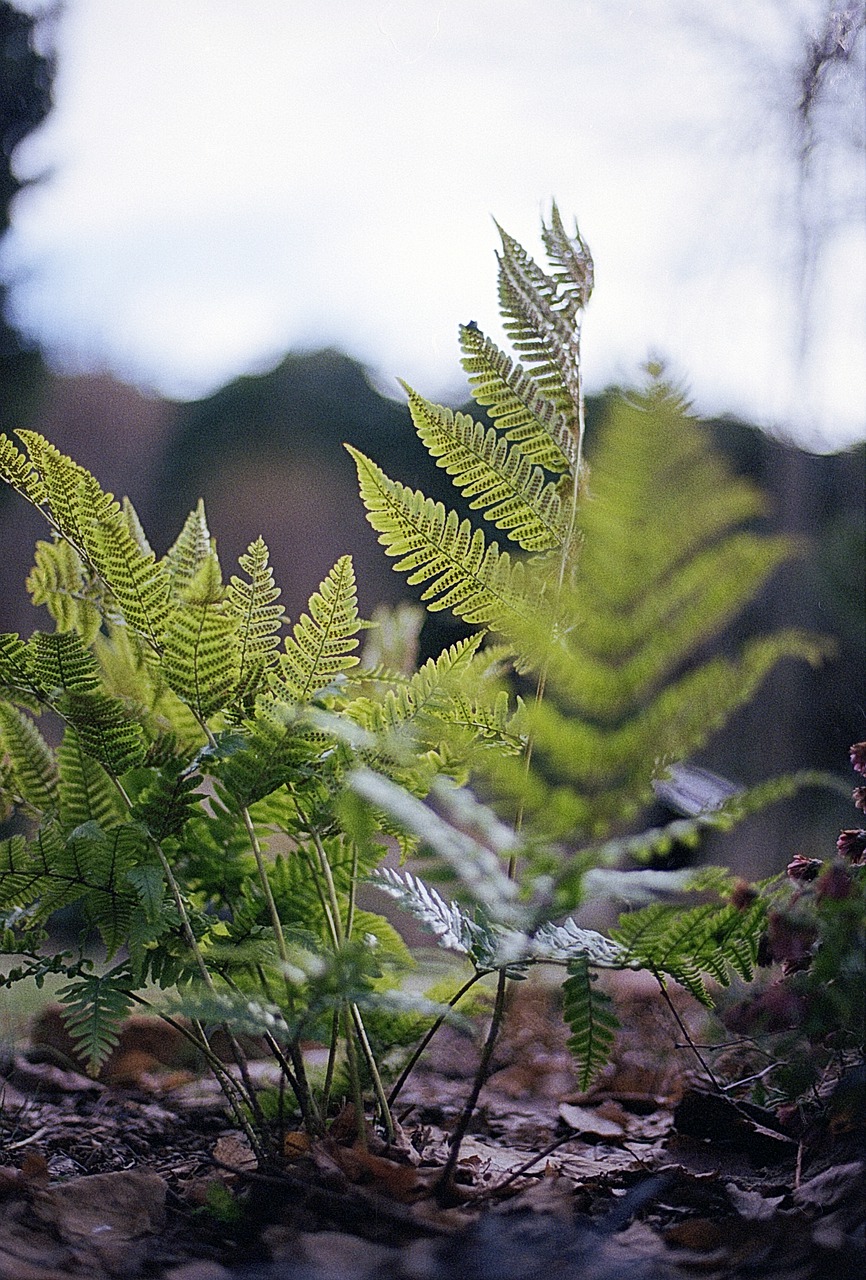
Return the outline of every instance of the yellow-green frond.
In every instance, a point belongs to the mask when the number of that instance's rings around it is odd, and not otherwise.
[[[309,701],[330,684],[339,674],[359,663],[353,651],[359,646],[356,636],[362,625],[358,615],[355,578],[351,556],[342,556],[308,601],[309,614],[302,615],[285,641],[285,650],[279,660],[279,671],[276,681],[282,696],[301,702]]]
[[[445,507],[389,478],[375,463],[350,446],[346,446],[357,465],[361,495],[370,525],[380,533],[379,541],[389,556],[400,557],[393,569],[409,573],[409,584],[431,582],[421,596],[430,611],[448,609],[472,625],[490,624],[519,606],[523,575],[521,563],[514,563],[507,552],[501,552],[496,542],[488,544],[480,530],[473,530],[468,520],[460,521],[455,512],[446,513]]]
[[[431,403],[407,386],[411,416],[419,436],[439,466],[447,472],[472,509],[482,509],[484,517],[526,550],[543,550],[561,545],[565,532],[565,522],[557,486],[546,479],[545,473],[492,427],[486,429],[468,415]]]
[[[53,752],[30,717],[10,704],[0,701],[0,744],[12,767],[12,782],[22,799],[38,811],[43,812],[55,807],[58,796],[58,772]]]
[[[581,235],[576,222],[574,233],[571,237],[566,231],[556,201],[552,205],[550,225],[542,223],[542,239],[550,262],[556,269],[553,274],[563,297],[570,301],[570,314],[576,319],[579,311],[585,308],[592,293],[594,282],[594,264],[589,248]]]
[[[168,572],[173,594],[180,594],[188,587],[204,562],[213,551],[213,544],[207,523],[203,500],[199,499],[195,509],[189,513],[179,535],[164,557],[162,563]]]
[[[36,431],[19,429],[18,434],[26,446],[36,472],[43,485],[50,514],[58,530],[82,549],[86,545],[85,531],[82,525],[80,509],[80,491],[82,483],[90,474],[85,469],[61,452]]]
[[[8,484],[35,506],[41,506],[48,497],[44,484],[30,459],[18,450],[11,440],[4,433],[0,433],[0,478]]]
[[[57,753],[59,776],[58,796],[60,825],[67,834],[85,822],[95,822],[106,832],[127,820],[128,816],[123,800],[107,772],[94,756],[86,750],[74,728],[68,725]]]
[[[228,608],[215,554],[208,554],[187,587],[181,600],[171,612],[166,622],[163,634],[164,675],[171,688],[202,720],[228,705],[237,687],[240,657],[238,638],[239,618]]]
[[[286,619],[285,611],[278,602],[281,592],[275,585],[267,546],[259,537],[239,559],[239,564],[248,580],[233,576],[226,591],[226,607],[239,618],[238,640],[239,652],[239,695],[246,701],[253,700],[262,683],[265,671],[274,664],[279,643],[279,636]]]
[[[35,606],[45,605],[54,620],[59,631],[77,631],[87,645],[91,642],[102,624],[103,590],[91,567],[85,564],[72,544],[61,537],[52,542],[38,541],[35,550],[35,562],[25,584]]]
[[[542,394],[535,380],[496,346],[475,324],[460,327],[460,342],[464,355],[461,362],[466,372],[475,402],[486,407],[498,430],[532,462],[555,472],[573,472],[576,462],[576,440],[560,410]]]

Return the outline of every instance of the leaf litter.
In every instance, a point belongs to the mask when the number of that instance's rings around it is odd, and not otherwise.
[[[321,1141],[288,1131],[280,1160],[258,1168],[247,1141],[226,1116],[221,1098],[174,1053],[172,1038],[134,1024],[102,1079],[85,1078],[43,1024],[42,1047],[7,1056],[0,1085],[0,1280],[136,1277],[170,1280],[527,1280],[541,1272],[600,1280],[748,1277],[754,1280],[860,1279],[866,1268],[866,1117],[805,1143],[786,1133],[774,1115],[708,1088],[663,1010],[629,974],[617,994],[623,1028],[616,1055],[590,1092],[581,1093],[553,992],[540,985],[522,983],[457,1168],[458,1202],[442,1207],[434,1193],[448,1150],[448,1134],[465,1097],[474,1054],[465,1030],[445,1028],[400,1095],[396,1141],[388,1146],[371,1131],[364,1149],[350,1105]]]

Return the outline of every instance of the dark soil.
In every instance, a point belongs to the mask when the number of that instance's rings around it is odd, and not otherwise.
[[[366,1149],[358,1142],[351,1108],[336,1120],[326,1140],[312,1144],[288,1126],[281,1143],[284,1155],[258,1167],[244,1137],[231,1122],[212,1083],[160,1053],[158,1033],[132,1026],[104,1079],[93,1081],[68,1066],[61,1037],[49,1013],[32,1048],[3,1063],[0,1151],[0,1280],[55,1280],[60,1277],[158,1277],[169,1280],[517,1280],[539,1277],[648,1280],[667,1277],[772,1280],[861,1280],[866,1271],[866,1109],[856,1088],[854,1108],[820,1104],[797,1131],[785,1128],[774,1114],[745,1104],[743,1091],[717,1091],[696,1073],[663,1009],[639,986],[618,992],[623,1033],[615,1061],[591,1094],[580,1095],[552,997],[539,987],[522,992],[462,1153],[454,1193],[444,1207],[435,1193],[448,1148],[447,1135],[465,1098],[476,1048],[449,1030],[406,1086],[397,1104],[398,1138],[390,1147],[370,1129]]]

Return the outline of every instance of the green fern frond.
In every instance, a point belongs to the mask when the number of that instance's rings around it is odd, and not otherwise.
[[[731,970],[748,979],[752,974],[756,961],[758,942],[766,921],[766,904],[759,900],[744,912],[729,904],[705,903],[686,911],[678,904],[656,903],[622,917],[612,936],[623,949],[630,962],[636,962],[655,973],[672,978],[707,1006],[713,1005],[701,975],[709,974],[724,986],[729,983]]]
[[[54,808],[58,799],[58,771],[53,752],[30,717],[8,703],[0,701],[0,745],[6,753],[12,766],[14,784],[23,800],[40,812]]]
[[[97,760],[113,776],[118,777],[142,762],[147,752],[142,727],[134,720],[122,702],[97,691],[81,691],[73,689],[58,698],[55,704],[57,710],[76,731],[83,749]]]
[[[0,633],[0,685],[9,695],[17,700],[25,699],[29,704],[31,699],[40,697],[41,693],[33,668],[33,651],[28,642],[23,641],[17,633]]]
[[[124,497],[122,501],[122,512],[127,526],[141,552],[145,555],[150,555],[152,550],[146,534],[137,512],[129,497]]]
[[[66,985],[57,992],[65,1007],[63,1017],[78,1052],[86,1057],[88,1073],[95,1076],[118,1043],[121,1024],[128,1015],[133,1003],[129,988],[134,985],[129,974],[120,968],[103,975],[89,975]]]
[[[34,862],[27,841],[23,835],[15,835],[0,842],[0,908],[12,908],[27,909],[38,901],[42,882],[42,872],[40,866]]]
[[[433,580],[421,596],[430,611],[448,609],[471,625],[490,623],[519,608],[523,574],[521,562],[513,563],[508,552],[500,552],[497,542],[487,544],[480,529],[473,530],[468,520],[460,521],[456,513],[393,480],[360,452],[346,445],[357,465],[361,494],[370,524],[380,535],[379,540],[389,556],[400,558],[393,568],[397,571],[410,571],[407,580],[412,585]]]
[[[503,352],[474,324],[460,327],[460,342],[464,355],[461,362],[467,374],[474,401],[487,409],[499,432],[533,463],[558,473],[573,472],[577,462],[575,439],[561,410],[543,396],[533,378]]]
[[[39,684],[53,701],[64,692],[97,692],[99,687],[98,670],[94,656],[84,645],[80,636],[75,632],[61,633],[35,632],[31,639],[34,675]]]
[[[50,543],[41,541],[36,544],[34,565],[25,583],[34,605],[46,605],[59,631],[77,631],[86,644],[90,644],[102,624],[102,588],[92,571],[84,563],[72,544],[62,538]]]
[[[580,367],[579,328],[574,296],[561,294],[556,280],[543,272],[521,245],[497,225],[502,242],[502,252],[499,256],[499,298],[503,324],[515,350],[527,364],[538,366],[531,374],[542,395],[553,402],[576,437],[578,428],[577,409],[580,399]]]
[[[353,652],[359,642],[355,637],[362,624],[358,615],[355,578],[351,556],[342,556],[308,601],[309,614],[303,614],[285,640],[284,650],[279,659],[279,670],[274,682],[281,695],[302,703],[309,701],[329,685],[343,672],[358,664],[358,658]]]
[[[204,502],[200,499],[194,510],[189,513],[179,535],[164,557],[161,563],[168,573],[173,594],[183,594],[192,582],[213,550],[213,544],[207,523]]]
[[[577,956],[568,962],[568,977],[563,984],[564,1005],[563,1017],[571,1032],[568,1045],[578,1063],[578,1082],[580,1090],[586,1090],[594,1078],[609,1060],[619,1023],[609,997],[597,987],[595,977],[585,956]]]
[[[138,897],[127,874],[147,858],[146,834],[138,824],[126,823],[106,833],[95,823],[86,823],[73,831],[67,839],[63,855],[52,869],[43,892],[59,906],[75,901],[80,902],[91,925],[98,930],[104,942],[109,961],[127,940]]]
[[[310,774],[324,749],[330,745],[324,737],[309,729],[299,712],[298,704],[259,697],[254,715],[244,722],[243,733],[231,735],[222,758],[215,761],[213,768],[236,804],[245,807],[251,806],[281,786],[303,779]]]
[[[20,429],[17,433],[25,444],[38,477],[44,486],[45,498],[52,520],[61,534],[72,541],[79,550],[86,546],[85,528],[80,507],[81,485],[90,475],[84,468],[62,453],[36,431]]]
[[[409,407],[418,435],[439,467],[445,469],[472,509],[480,509],[489,522],[506,531],[508,536],[525,550],[540,551],[561,545],[565,532],[565,522],[557,486],[547,480],[541,468],[533,465],[523,452],[515,446],[509,448],[508,441],[492,427],[486,429],[467,415],[429,402],[403,383],[409,397]]]
[[[93,755],[85,750],[79,737],[73,728],[68,726],[57,754],[59,777],[59,818],[62,829],[67,833],[85,823],[94,822],[103,830],[108,832],[128,819],[127,811],[121,796],[109,775]]]
[[[101,520],[89,537],[89,547],[101,575],[107,584],[127,624],[143,636],[155,647],[159,647],[169,611],[169,576],[162,562],[158,562],[152,550],[143,547],[126,513],[120,512],[111,518]]]
[[[240,623],[238,616],[227,607],[216,556],[208,554],[187,586],[181,602],[171,613],[165,625],[163,640],[164,675],[170,687],[203,721],[228,704],[237,687],[240,655],[237,635]]]
[[[264,672],[275,663],[280,633],[286,620],[285,610],[278,602],[281,591],[275,585],[267,546],[259,537],[239,559],[239,566],[248,577],[248,582],[233,575],[226,592],[226,608],[238,615],[239,675],[238,682],[239,696],[248,709],[254,704],[255,696],[262,689]]]
[[[154,775],[153,779],[139,791],[132,809],[133,818],[147,828],[157,843],[161,843],[166,837],[179,835],[192,814],[199,799],[196,790],[202,780],[198,773],[189,769],[181,759],[167,761]]]
[[[20,452],[5,433],[0,433],[0,477],[34,506],[40,507],[47,500],[47,491],[34,466],[33,462]]]

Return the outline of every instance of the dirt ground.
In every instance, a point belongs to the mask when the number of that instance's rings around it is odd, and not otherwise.
[[[744,1102],[744,1090],[717,1090],[703,1077],[669,1012],[645,985],[638,981],[616,993],[623,1029],[614,1061],[589,1094],[580,1094],[553,992],[527,985],[517,998],[458,1166],[456,1201],[443,1208],[433,1193],[448,1151],[448,1134],[467,1094],[478,1043],[451,1029],[443,1032],[398,1099],[398,1141],[388,1148],[372,1131],[364,1150],[348,1108],[323,1141],[312,1144],[290,1129],[282,1136],[283,1157],[258,1167],[246,1140],[227,1115],[215,1085],[177,1057],[177,1044],[154,1023],[133,1022],[100,1081],[73,1070],[56,1014],[44,1014],[30,1045],[0,1063],[0,1280],[135,1277],[187,1280],[524,1280],[539,1277],[647,1280],[738,1277],[760,1280],[861,1280],[866,1271],[866,1110],[862,1080],[853,1108],[819,1107],[797,1127]],[[731,1079],[749,1063],[724,1063]]]

